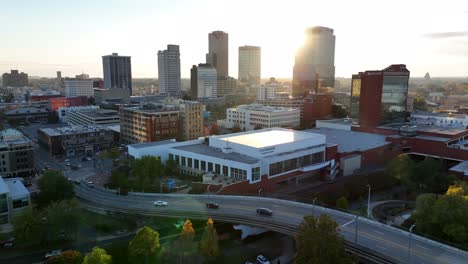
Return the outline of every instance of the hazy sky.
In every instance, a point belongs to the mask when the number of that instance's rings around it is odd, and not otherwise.
[[[468,76],[468,0],[437,0],[423,1],[401,0],[385,1],[279,0],[98,0],[64,1],[60,0],[15,0],[2,2],[0,21],[0,74],[15,68],[35,76],[55,76],[56,70],[61,70],[63,76],[72,76],[84,72],[96,77],[102,76],[102,56],[114,52],[132,56],[133,77],[157,77],[157,51],[166,48],[167,44],[180,44],[182,76],[189,77],[191,65],[204,62],[208,46],[208,33],[215,30],[222,30],[229,33],[229,74],[237,79],[238,45],[257,45],[262,47],[262,77],[291,77],[295,51],[302,44],[305,28],[318,25],[334,28],[336,37],[336,53],[335,58],[336,76],[350,77],[352,73],[364,70],[381,69],[392,63],[406,63],[413,76],[421,76],[428,72],[433,76]]]

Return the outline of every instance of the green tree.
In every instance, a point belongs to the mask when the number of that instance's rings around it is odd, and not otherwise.
[[[431,194],[420,195],[417,200],[416,209],[411,219],[415,220],[417,230],[440,238],[446,240],[466,246],[468,246],[468,221],[465,220],[468,219],[468,183],[464,182],[456,182],[455,184],[449,187],[445,195],[438,196]]]
[[[112,262],[112,257],[109,255],[107,253],[104,249],[98,247],[94,247],[90,253],[86,255],[82,264],[111,264]]]
[[[44,263],[46,264],[81,264],[83,261],[83,256],[80,251],[72,250],[68,250],[66,251],[65,251],[60,255],[50,258]]]
[[[152,156],[143,156],[142,158],[134,160],[133,165],[133,174],[136,178],[138,186],[142,189],[149,184],[153,184],[159,181],[163,173],[164,167],[160,159],[156,157]]]
[[[332,117],[335,118],[344,118],[348,116],[349,116],[349,112],[344,106],[336,104],[333,104],[332,107]]]
[[[52,170],[48,170],[39,178],[38,183],[38,187],[40,191],[38,195],[38,201],[39,205],[43,206],[55,201],[59,201],[67,199],[70,199],[74,197],[73,184],[69,181],[63,176],[63,172],[59,171]]]
[[[214,257],[219,255],[220,253],[219,245],[218,236],[217,232],[214,226],[214,222],[212,218],[209,218],[206,225],[204,232],[200,241],[200,250],[202,254],[203,255],[209,257]]]
[[[414,110],[425,111],[429,110],[428,109],[426,101],[423,97],[417,96],[419,97],[415,97],[413,101],[413,106]]]
[[[347,201],[346,197],[343,196],[339,198],[336,202],[336,207],[343,210],[347,210],[348,208],[348,199]]]
[[[43,225],[41,217],[38,211],[31,208],[27,208],[27,209],[20,213],[13,219],[14,233],[16,238],[18,242],[23,243],[27,243],[27,244],[35,242],[42,237],[43,231]]]
[[[159,237],[159,233],[146,226],[138,230],[134,238],[129,242],[128,251],[128,257],[129,263],[133,263],[137,264],[144,263],[156,263],[156,251],[160,248]]]
[[[387,172],[394,177],[402,181],[402,183],[406,184],[407,185],[412,184],[410,177],[411,177],[411,170],[414,168],[415,164],[413,160],[407,155],[399,155],[399,156],[391,161],[387,167]]]
[[[166,163],[164,169],[165,167],[165,174],[168,176],[174,176],[178,174],[178,165],[175,160],[169,159]]]
[[[113,146],[115,147],[113,147],[108,150],[107,149],[106,155],[108,158],[114,161],[120,157],[120,152],[117,147]]]
[[[319,217],[309,216],[305,216],[303,222],[300,224],[298,233],[295,237],[297,248],[295,259],[295,264],[317,264],[328,263],[341,264],[354,263],[354,259],[348,255],[345,251],[343,238],[336,231],[338,224],[331,219],[328,215],[320,215]],[[316,238],[320,238],[320,243],[317,242]]]
[[[126,176],[123,172],[117,170],[113,170],[111,174],[111,183],[114,188],[118,188],[127,189],[129,186],[129,182],[127,177]]]
[[[76,237],[81,221],[81,214],[79,205],[76,200],[64,200],[59,202],[53,202],[44,210],[43,215],[45,220],[43,224],[47,231],[45,239],[48,241],[53,241]]]

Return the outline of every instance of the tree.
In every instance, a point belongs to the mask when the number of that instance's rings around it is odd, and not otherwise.
[[[98,247],[94,247],[90,253],[86,255],[82,264],[111,264],[112,262],[112,257],[109,255],[107,253],[104,249]]]
[[[348,199],[347,201],[346,197],[343,196],[339,198],[336,202],[336,207],[343,210],[347,210],[348,208]]]
[[[110,159],[114,161],[120,157],[120,152],[117,147],[113,146],[115,147],[110,148],[106,153],[106,156]]]
[[[214,226],[214,222],[212,218],[209,218],[206,225],[205,229],[200,242],[200,250],[203,255],[209,257],[213,257],[218,256],[220,252],[219,247],[218,235],[216,230]]]
[[[195,235],[195,231],[191,222],[188,218],[184,223],[182,227],[182,230],[179,239],[183,241],[189,241],[189,242],[193,241]]]
[[[164,167],[160,159],[156,157],[152,156],[143,156],[142,158],[136,159],[133,163],[133,174],[136,178],[138,186],[142,189],[148,185],[159,181],[163,173]]]
[[[232,129],[232,133],[237,133],[242,131],[242,130],[239,124],[236,123],[236,125],[235,123]]]
[[[18,242],[23,243],[30,243],[35,242],[38,238],[42,237],[43,229],[41,217],[38,211],[31,208],[27,208],[27,209],[20,213],[13,219],[14,233],[16,238]]]
[[[417,198],[416,209],[412,217],[416,224],[417,230],[437,237],[446,240],[460,244],[464,246],[468,246],[468,221],[465,220],[468,219],[468,183],[464,182],[456,182],[455,184],[449,187],[445,195],[437,196],[433,194],[427,194],[421,195]]]
[[[336,231],[338,224],[331,219],[328,215],[320,215],[319,217],[309,216],[305,216],[303,222],[299,225],[299,230],[295,237],[297,248],[297,252],[295,258],[295,263],[300,264],[313,264],[330,263],[341,264],[354,263],[354,259],[348,255],[345,251],[343,238]],[[317,243],[316,238],[320,238],[320,243]]]
[[[211,125],[210,131],[210,135],[218,135],[220,134],[220,130],[218,125],[217,122],[212,122]]]
[[[45,263],[46,264],[81,264],[83,261],[83,256],[79,251],[73,250],[69,250],[65,251],[61,254],[57,256],[48,259]]]
[[[417,96],[419,97],[415,97],[413,101],[413,106],[414,110],[424,111],[428,111],[428,109],[426,101],[423,97]]]
[[[172,176],[177,175],[178,169],[178,165],[176,161],[172,159],[169,159],[166,163],[164,169],[165,167],[165,174],[168,176]]]
[[[59,171],[52,170],[48,170],[39,178],[38,183],[38,187],[40,191],[38,197],[38,201],[41,206],[43,206],[55,201],[59,201],[67,199],[70,199],[74,197],[74,185],[63,176],[63,172]]]
[[[117,170],[113,170],[111,174],[111,183],[114,188],[121,188],[126,189],[130,186],[129,185],[128,179],[123,172]]]
[[[335,118],[344,118],[348,116],[349,116],[349,112],[346,108],[341,105],[335,104],[333,104],[332,107],[332,117]]]
[[[128,257],[129,263],[133,263],[137,264],[142,263],[155,263],[156,259],[155,260],[157,250],[160,248],[159,237],[159,233],[146,226],[138,230],[134,238],[129,242],[128,251]]]
[[[48,241],[53,241],[76,237],[81,221],[81,214],[79,205],[76,200],[65,200],[57,202],[53,202],[44,210],[43,215],[45,220],[43,224],[47,231],[44,239]]]

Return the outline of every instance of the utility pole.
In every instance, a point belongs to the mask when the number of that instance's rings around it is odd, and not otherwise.
[[[312,215],[315,216],[315,203],[317,199],[318,198],[314,198],[312,204],[313,202],[312,211]]]
[[[360,216],[356,215],[355,220],[355,234],[354,243],[357,244],[358,232],[358,221],[359,217]]]
[[[367,217],[370,218],[370,199],[371,187],[368,183],[367,185],[368,189],[368,197],[367,212]]]
[[[412,234],[413,229],[415,226],[415,224],[414,224],[410,227],[409,232],[410,232],[409,235],[408,251],[408,263],[411,263],[411,250]]]

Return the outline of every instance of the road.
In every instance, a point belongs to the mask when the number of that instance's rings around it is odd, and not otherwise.
[[[411,253],[408,258],[409,233],[368,219],[361,219],[357,220],[358,232],[357,238],[355,242],[356,220],[354,215],[313,205],[270,198],[238,196],[205,195],[143,194],[136,194],[132,193],[127,196],[120,196],[111,191],[99,188],[91,188],[83,184],[76,186],[75,192],[77,196],[92,209],[98,210],[103,208],[128,213],[151,215],[179,216],[205,218],[212,217],[216,220],[236,222],[265,228],[291,235],[296,231],[304,216],[313,214],[317,215],[325,213],[329,215],[341,226],[340,231],[341,235],[347,240],[395,259],[400,263],[410,263],[421,264],[434,263],[455,264],[468,263],[468,252],[463,251],[431,241],[416,235],[412,235]],[[266,207],[273,210],[273,216],[256,216],[257,207]],[[220,209],[207,209],[205,205],[207,201],[215,202],[220,205]],[[168,202],[168,207],[159,207],[153,206],[153,202],[160,199]]]

